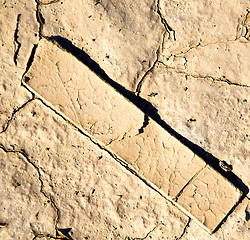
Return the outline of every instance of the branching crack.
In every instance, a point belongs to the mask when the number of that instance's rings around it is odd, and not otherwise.
[[[13,59],[16,66],[17,64],[17,59],[19,52],[19,51],[21,47],[21,42],[19,42],[19,38],[18,34],[19,30],[19,26],[21,14],[18,14],[17,18],[17,22],[15,31],[14,36],[14,59]]]
[[[9,153],[7,152],[17,153],[23,156],[29,164],[31,164],[38,174],[38,178],[40,183],[40,191],[44,196],[46,198],[49,200],[56,213],[55,222],[55,229],[57,232],[57,225],[59,221],[60,217],[60,211],[55,202],[53,197],[45,192],[43,188],[44,188],[44,184],[42,179],[42,175],[41,174],[40,169],[35,163],[31,161],[28,155],[24,149],[16,150],[8,149],[1,144],[0,145],[0,150],[1,148],[4,152]]]
[[[165,29],[166,31],[169,35],[169,39],[173,39],[171,40],[176,41],[175,32],[170,26],[165,19],[162,14],[160,10],[160,0],[157,0],[156,6],[157,8],[157,12]]]

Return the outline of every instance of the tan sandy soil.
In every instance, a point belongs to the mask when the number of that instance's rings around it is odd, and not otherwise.
[[[250,146],[249,142],[250,84],[249,72],[250,66],[249,55],[250,23],[249,0],[218,1],[179,1],[157,0],[153,1],[126,0],[122,1],[108,0],[72,1],[22,0],[18,1],[1,1],[0,16],[0,170],[0,239],[169,239],[244,240],[250,238],[249,167]]]

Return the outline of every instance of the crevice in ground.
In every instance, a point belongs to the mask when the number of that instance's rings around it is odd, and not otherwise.
[[[213,81],[211,82],[220,82],[227,83],[229,85],[235,86],[237,87],[250,88],[250,86],[249,85],[241,84],[234,82],[232,82],[224,76],[220,77],[221,78],[216,78],[210,75],[193,74],[178,70],[176,68],[168,66],[163,62],[162,61],[158,61],[159,63],[160,64],[164,66],[167,70],[171,70],[175,72],[183,75],[187,78],[188,77],[190,77],[198,79],[209,79]]]
[[[170,28],[170,26],[167,22],[165,18],[163,16],[160,10],[160,0],[156,0],[156,2],[157,14],[158,14],[165,29],[165,30],[169,35],[169,39],[172,39],[170,40],[176,41],[175,34],[175,32],[171,26]]]
[[[146,128],[148,126],[150,118],[149,120],[149,118],[147,114],[144,114],[144,121],[142,127],[138,130],[138,134],[136,135],[138,135],[144,132],[144,128]]]
[[[40,8],[40,4],[41,6],[42,4],[39,0],[35,0],[36,4],[36,19],[38,23],[39,27],[38,30],[39,38],[40,41],[43,36],[42,31],[43,33],[43,26],[45,23],[45,19],[43,18]],[[47,5],[48,4],[43,4],[43,5]]]
[[[17,22],[16,27],[14,34],[14,56],[13,60],[15,64],[16,66],[17,64],[17,59],[21,46],[21,42],[19,42],[19,34],[18,36],[19,30],[19,26],[21,14],[18,14],[17,18]]]
[[[157,50],[156,53],[156,58],[153,64],[152,65],[145,73],[142,77],[140,81],[138,83],[136,88],[136,92],[135,92],[137,95],[138,97],[141,91],[142,84],[143,84],[147,76],[150,72],[153,72],[153,68],[154,69],[156,65],[159,60],[160,56],[160,51],[161,45],[160,45]]]
[[[161,222],[159,223],[152,229],[148,232],[146,234],[144,237],[140,237],[130,238],[125,238],[128,240],[141,240],[146,239],[149,235],[150,234],[158,228],[160,226],[165,224],[162,222]]]
[[[44,184],[42,179],[42,175],[41,174],[40,169],[35,163],[30,160],[29,156],[25,150],[26,149],[15,150],[9,149],[4,146],[1,143],[0,145],[0,149],[1,149],[6,153],[10,152],[19,154],[23,156],[26,160],[36,171],[38,175],[38,179],[40,183],[40,191],[44,197],[48,199],[50,202],[54,210],[55,210],[56,216],[54,222],[55,220],[55,229],[57,232],[58,228],[57,225],[59,221],[60,217],[60,211],[56,204],[54,199],[51,195],[47,194],[44,190]]]
[[[32,94],[32,98],[27,101],[19,107],[18,108],[14,108],[11,115],[7,121],[4,125],[2,131],[1,130],[0,134],[6,131],[8,128],[11,122],[14,118],[16,113],[18,112],[31,102],[34,100],[34,95],[35,94],[31,93]]]
[[[178,240],[182,238],[186,232],[188,227],[190,226],[191,218],[189,217],[187,222],[185,226],[181,235],[179,235],[181,236],[174,239],[177,240]]]

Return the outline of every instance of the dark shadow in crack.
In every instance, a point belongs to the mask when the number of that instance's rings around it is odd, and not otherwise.
[[[250,189],[245,185],[241,179],[232,172],[227,172],[222,169],[219,165],[219,159],[214,156],[210,153],[204,150],[203,148],[192,142],[177,132],[163,120],[161,118],[157,110],[151,103],[123,87],[123,86],[111,79],[100,66],[97,62],[96,62],[85,52],[79,48],[73,45],[71,41],[60,36],[53,36],[45,38],[50,41],[56,44],[61,48],[72,54],[74,56],[104,81],[115,89],[119,93],[135,105],[145,114],[155,121],[168,132],[186,146],[197,155],[202,158],[205,162],[230,181],[234,186],[242,191],[244,195],[247,195]]]

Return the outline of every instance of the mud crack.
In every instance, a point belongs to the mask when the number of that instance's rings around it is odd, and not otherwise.
[[[17,59],[21,46],[21,42],[19,42],[19,38],[18,34],[19,30],[19,26],[21,14],[18,14],[17,18],[17,22],[16,27],[14,34],[14,57],[13,62],[14,60],[15,65],[17,65]]]
[[[163,224],[165,223],[161,222],[158,224],[151,230],[147,233],[146,234],[144,237],[137,237],[135,238],[131,237],[133,238],[127,237],[126,240],[141,240],[146,239],[154,230],[155,232],[155,228],[156,229],[161,225],[165,225]]]
[[[250,88],[250,86],[249,85],[241,84],[234,82],[231,81],[224,76],[217,78],[210,75],[206,75],[194,74],[188,73],[184,71],[181,71],[177,70],[174,68],[167,65],[163,62],[162,61],[158,61],[159,63],[160,64],[164,66],[167,70],[171,70],[175,72],[176,73],[183,74],[186,78],[188,77],[192,77],[198,79],[209,79],[213,81],[211,82],[223,82],[228,84],[229,85],[240,87],[246,88]]]
[[[138,134],[136,135],[138,135],[144,132],[144,128],[148,126],[150,118],[149,120],[149,118],[147,114],[144,114],[144,121],[142,127],[138,130]]]
[[[161,6],[160,8],[160,0],[157,0],[156,4],[157,10],[157,12],[165,29],[165,30],[169,35],[169,39],[174,40],[172,41],[176,41],[175,32],[170,26],[167,22],[165,18],[163,16],[160,10]]]
[[[185,226],[181,235],[179,235],[181,236],[174,239],[177,240],[178,240],[182,238],[186,232],[186,231],[190,224],[191,220],[190,216]]]
[[[43,195],[43,196],[49,200],[52,206],[56,213],[55,222],[55,229],[57,232],[57,225],[59,221],[60,217],[60,211],[55,202],[54,198],[48,194],[44,191],[44,184],[42,179],[42,175],[41,174],[40,169],[35,163],[31,161],[27,153],[24,149],[16,150],[8,149],[4,146],[1,143],[0,145],[0,149],[1,149],[6,153],[10,152],[15,153],[17,153],[23,156],[30,165],[35,169],[38,174],[38,179],[40,183],[40,191]]]
[[[197,178],[197,176],[208,166],[206,165],[196,173],[191,178],[182,188],[178,193],[174,199],[173,199],[176,203],[178,200],[178,199],[183,192],[186,187]],[[193,159],[195,156],[194,154],[194,156]]]
[[[0,133],[0,134],[6,131],[8,128],[11,122],[14,118],[16,113],[20,111],[22,109],[28,104],[32,101],[34,100],[34,94],[32,94],[32,98],[27,101],[19,107],[18,108],[14,108],[12,113],[10,117],[7,121],[5,125],[4,127],[3,125],[3,129]]]
[[[159,60],[160,56],[160,51],[161,45],[160,45],[157,50],[156,53],[156,58],[153,64],[152,65],[145,73],[142,77],[138,84],[137,83],[136,91],[137,92],[135,92],[138,97],[139,95],[140,94],[142,85],[145,80],[145,79],[149,73],[153,71],[156,65]]]

